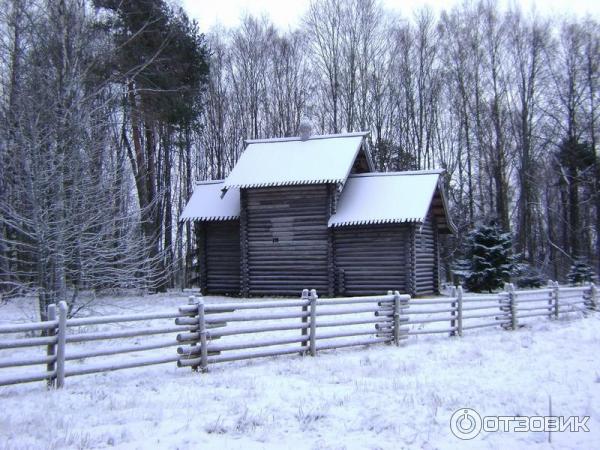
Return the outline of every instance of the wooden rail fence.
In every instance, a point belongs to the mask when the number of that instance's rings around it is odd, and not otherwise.
[[[526,320],[536,317],[558,318],[565,313],[598,311],[598,294],[595,285],[576,287],[559,287],[558,283],[550,282],[545,289],[517,290],[510,284],[499,294],[465,295],[460,287],[454,289],[450,297],[416,299],[390,291],[385,295],[320,299],[315,290],[304,290],[299,300],[249,301],[206,305],[201,297],[191,296],[188,304],[174,311],[67,319],[67,305],[63,302],[49,307],[47,321],[0,326],[0,334],[43,333],[42,337],[23,337],[0,340],[0,350],[42,346],[46,350],[43,356],[0,359],[0,369],[28,366],[45,366],[45,370],[28,374],[15,374],[0,379],[0,386],[45,380],[50,387],[63,388],[66,377],[176,362],[178,366],[204,371],[212,364],[289,354],[316,355],[320,350],[385,343],[398,345],[412,336],[435,334],[462,336],[466,330],[497,326],[506,329],[516,329]],[[155,335],[171,335],[163,340],[139,344],[80,349],[76,352],[66,352],[68,343],[81,343]],[[69,361],[155,350],[173,347],[173,354],[67,367]],[[139,327],[115,331],[81,332],[80,327],[123,322],[141,323]],[[149,326],[147,322],[158,319],[175,319],[173,326]]]

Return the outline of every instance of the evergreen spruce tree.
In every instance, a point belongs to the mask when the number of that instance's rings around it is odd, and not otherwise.
[[[594,278],[594,273],[591,267],[584,261],[580,259],[576,259],[571,267],[567,276],[569,283],[572,285],[582,284],[588,282],[592,282]]]
[[[512,255],[512,244],[510,234],[504,232],[495,224],[481,225],[471,232],[467,240],[466,259],[470,264],[469,270],[465,275],[465,285],[470,291],[477,292],[486,291],[491,292],[496,289],[503,287],[504,283],[510,280],[510,276],[514,266],[514,259]]]

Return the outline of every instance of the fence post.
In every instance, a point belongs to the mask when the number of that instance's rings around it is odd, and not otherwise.
[[[554,316],[558,321],[559,315],[559,285],[558,281],[553,282],[554,302]]]
[[[512,330],[516,330],[518,326],[517,313],[517,304],[515,291],[514,284],[508,282],[507,286],[509,301],[510,312],[511,318],[511,326]]]
[[[64,387],[65,373],[65,358],[66,336],[67,306],[66,301],[60,301],[58,305],[58,329],[57,336],[56,359],[56,380],[55,387],[58,389]]]
[[[451,308],[453,308],[453,311],[451,313],[450,327],[452,328],[452,331],[450,331],[450,336],[452,337],[457,335],[455,327],[456,325],[456,309],[457,303],[458,302],[455,301],[451,302]],[[456,299],[457,297],[457,288],[456,286],[452,286],[451,294],[451,298]]]
[[[56,304],[50,304],[47,308],[47,321],[54,321],[57,319]],[[47,356],[56,356],[56,343],[52,344],[48,344],[47,349]],[[48,388],[55,387],[56,381],[56,373],[48,378],[47,383]],[[47,364],[47,372],[52,373],[56,368],[56,362],[54,361]],[[51,337],[56,335],[56,327],[47,330],[47,336]]]
[[[394,316],[393,314],[394,322],[394,327],[393,332],[394,342],[396,346],[400,346],[400,296],[397,290],[394,294]]]
[[[548,304],[549,318],[551,318],[553,314],[554,292],[554,284],[553,280],[549,280],[548,282],[548,286],[551,290],[549,297]]]
[[[316,354],[316,303],[318,298],[316,290],[312,289],[310,292],[309,301],[310,299],[310,332],[309,336],[310,344],[310,355],[314,357]]]
[[[205,319],[205,307],[203,298],[199,298],[197,302],[198,314],[198,331],[200,339],[200,343],[201,347],[200,349],[201,355],[200,370],[203,374],[208,371],[208,363],[207,358],[208,354],[207,345],[207,335]]]
[[[457,291],[457,333],[460,338],[463,334],[463,290],[462,286],[458,286]]]
[[[303,289],[301,296],[302,301],[309,302],[309,293],[308,289]],[[308,329],[304,326],[301,331],[301,336],[303,337],[308,336]],[[308,316],[303,316],[301,320],[303,326],[308,324]],[[302,305],[302,313],[308,313],[308,304]],[[301,342],[301,347],[307,347],[308,343],[307,341]],[[304,356],[306,348],[300,354]]]
[[[594,283],[590,283],[590,292],[589,297],[590,295],[589,307],[592,311],[596,311],[597,309],[597,289]]]

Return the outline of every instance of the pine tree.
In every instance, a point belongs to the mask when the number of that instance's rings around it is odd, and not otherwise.
[[[514,259],[512,255],[512,244],[510,234],[504,232],[495,224],[481,225],[471,232],[467,239],[466,259],[469,265],[469,270],[465,272],[465,285],[470,291],[479,292],[487,290],[491,292],[495,289],[501,288],[505,282],[509,281],[514,265]]]
[[[592,269],[585,261],[579,259],[574,262],[569,271],[567,275],[568,280],[571,285],[575,285],[593,281],[595,275]]]

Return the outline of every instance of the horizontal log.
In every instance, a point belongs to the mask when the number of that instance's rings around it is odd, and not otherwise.
[[[414,310],[412,307],[416,307],[416,305],[411,305],[411,309],[410,309],[409,313],[410,315],[417,314],[434,314],[449,313],[454,312],[458,309],[456,308],[447,308],[435,310]]]
[[[374,283],[368,284],[364,282],[362,283],[351,283],[346,275],[346,286],[345,293],[354,295],[354,291],[358,293],[355,295],[364,296],[366,292],[359,292],[362,291],[371,292],[374,290],[381,292],[383,283]],[[391,286],[386,284],[386,290],[397,290],[401,291],[401,283]]]
[[[205,320],[206,324],[211,324],[221,322],[240,322],[255,321],[272,320],[304,318],[309,316],[309,312],[305,312],[297,311],[299,312],[285,313],[257,314],[239,315],[215,315],[207,316]]]
[[[479,302],[488,302],[497,301],[499,300],[499,296],[504,295],[506,299],[509,296],[505,293],[501,293],[503,294],[493,294],[478,296],[468,296],[468,295],[463,297],[463,304]]]
[[[429,305],[443,305],[447,306],[456,301],[458,299],[450,297],[442,299],[419,299],[421,298],[414,299],[407,296],[406,297],[410,298],[410,306]]]
[[[271,292],[278,296],[290,296],[302,289],[307,285],[309,285],[313,288],[319,291],[326,291],[328,284],[326,281],[322,280],[305,277],[305,278],[297,280],[282,280],[262,281],[264,280],[255,281],[250,278],[249,282],[250,286],[250,290],[254,290],[267,292]],[[283,293],[284,288],[288,292]]]
[[[371,317],[369,318],[348,320],[332,321],[317,321],[316,324],[317,329],[321,328],[332,327],[338,327],[355,325],[372,324],[388,323],[392,323],[392,319],[387,317]]]
[[[331,316],[344,315],[358,314],[363,313],[374,313],[379,312],[379,307],[375,306],[369,307],[358,307],[354,309],[349,309],[335,308],[329,309],[324,311],[320,309],[317,309],[316,314],[317,317]]]
[[[44,337],[28,338],[18,339],[0,340],[0,349],[6,349],[28,347],[49,345],[57,343],[57,336],[51,336],[49,337]]]
[[[273,281],[280,282],[292,281],[293,282],[304,279],[309,279],[313,281],[318,280],[325,283],[328,279],[327,275],[322,275],[312,274],[308,276],[301,276],[295,273],[289,274],[289,272],[282,271],[274,272],[270,275],[262,275],[255,273],[251,270],[250,281],[251,283],[256,285],[265,282],[269,282]]]
[[[26,323],[15,324],[5,325],[0,325],[0,334],[9,333],[13,333],[35,331],[39,331],[51,329],[58,327],[58,320],[53,321],[34,322]]]
[[[176,336],[177,342],[186,341],[197,341],[201,338],[199,332],[191,332],[187,333],[181,333]],[[227,322],[220,322],[222,323],[206,324],[205,327],[208,331],[209,330],[220,328],[223,328],[227,326]]]
[[[348,261],[345,261],[338,257],[336,257],[336,265],[340,268],[346,270],[361,268],[369,269],[374,272],[379,271],[378,269],[386,269],[395,268],[402,275],[404,275],[408,266],[404,264],[404,260],[389,258],[382,256],[375,260],[372,258],[365,258],[358,256]]]
[[[52,363],[56,360],[56,356],[45,356],[41,357],[37,356],[36,357],[16,358],[10,358],[0,359],[0,368],[6,368],[26,366],[42,364],[48,364]]]
[[[221,304],[209,304],[205,305],[205,313],[207,314],[225,312],[234,312],[235,308],[228,305],[232,304],[234,303],[223,303]],[[178,308],[181,313],[189,315],[197,313],[198,309],[197,305],[183,305]]]
[[[519,304],[534,303],[548,303],[548,302],[553,300],[553,298],[548,295],[546,296],[535,298],[523,298],[520,296],[516,296],[516,300]]]
[[[126,338],[141,336],[154,335],[160,334],[175,333],[183,331],[191,331],[196,329],[197,327],[192,327],[177,326],[173,327],[143,328],[131,330],[98,332],[81,334],[66,335],[66,343],[75,342],[83,342],[103,340]]]
[[[309,340],[309,336],[298,336],[300,337],[259,340],[246,342],[227,344],[208,344],[208,350],[217,352],[257,348],[298,343],[303,343]]]
[[[65,360],[69,361],[102,356],[106,356],[119,354],[139,352],[163,348],[174,347],[180,344],[175,338],[167,341],[137,345],[133,345],[117,347],[112,347],[101,349],[88,350],[72,353],[67,353]]]
[[[322,340],[338,338],[347,337],[359,336],[372,335],[376,334],[376,330],[357,330],[345,331],[326,333],[316,333],[316,340]]]
[[[394,301],[394,295],[376,295],[374,296],[350,297],[340,297],[333,299],[321,299],[317,300],[317,306],[338,305],[358,304],[363,303],[383,302],[387,301],[392,302]],[[407,299],[410,297],[406,295],[401,297],[403,299]]]
[[[518,312],[525,311],[539,311],[543,310],[550,311],[554,310],[554,305],[552,304],[547,304],[543,306],[525,307],[520,307],[519,305]]]
[[[499,309],[499,308],[504,305],[501,305],[497,303],[495,304],[483,306],[463,306],[462,310],[464,311],[462,312],[469,311],[485,310],[492,309]]]
[[[115,323],[137,321],[163,319],[172,319],[181,317],[182,313],[176,310],[174,311],[152,313],[127,314],[119,315],[115,315],[99,316],[84,318],[67,319],[67,326],[71,327],[75,326],[92,325],[96,325],[110,323]]]
[[[568,306],[572,305],[572,306],[585,304],[588,301],[583,299],[575,301],[568,301],[568,302],[561,298],[560,300],[559,298],[559,306]]]
[[[198,317],[179,317],[175,319],[175,324],[178,325],[187,325],[197,327],[198,325]]]
[[[513,292],[518,296],[527,295],[547,295],[551,294],[555,290],[551,289],[534,289],[530,290],[517,290]]]
[[[337,349],[355,346],[364,346],[382,343],[389,342],[394,338],[390,337],[378,338],[374,338],[367,340],[362,340],[358,341],[337,343],[337,342],[332,343],[320,344],[316,344],[316,350],[318,351],[322,350]]]
[[[0,386],[4,386],[24,383],[47,380],[56,377],[56,371],[52,371],[48,372],[32,374],[12,375],[8,377],[0,377]]]
[[[105,372],[127,369],[146,366],[177,362],[179,360],[179,356],[175,355],[167,356],[148,358],[131,358],[124,362],[124,361],[102,364],[91,366],[78,367],[76,368],[66,370],[65,375],[66,377],[82,375]]]
[[[279,324],[245,327],[233,328],[227,327],[226,329],[214,331],[209,331],[208,335],[210,339],[214,339],[229,336],[260,333],[279,331],[287,331],[296,330],[298,331],[309,328],[309,323],[299,323],[295,324]]]
[[[263,352],[256,352],[233,355],[225,355],[208,357],[207,359],[209,364],[237,361],[249,359],[254,359],[264,357],[271,357],[284,355],[291,354],[296,354],[304,350],[303,348],[282,348],[284,349],[271,350]]]
[[[205,312],[215,313],[228,312],[232,312],[236,310],[263,309],[294,307],[301,307],[306,306],[310,303],[306,300],[278,300],[274,301],[243,302],[205,305]]]
[[[488,318],[492,317],[498,320],[503,320],[509,318],[508,314],[500,314],[496,312],[496,313],[477,314],[473,315],[474,314],[468,315],[463,315],[462,320],[472,319]]]

